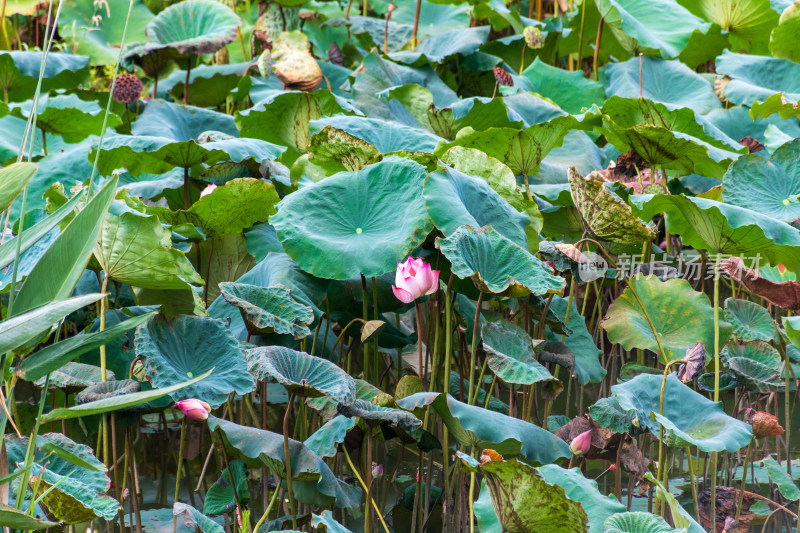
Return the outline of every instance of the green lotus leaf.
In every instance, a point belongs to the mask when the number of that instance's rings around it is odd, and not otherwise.
[[[218,65],[201,65],[191,70],[189,74],[189,91],[187,103],[194,106],[203,107],[215,107],[226,102],[227,97],[238,87],[243,77],[254,64],[252,61],[232,64]],[[186,80],[186,70],[176,69],[171,72],[169,76],[158,83],[157,95],[162,98],[168,93],[176,101],[182,101]]]
[[[721,75],[725,75],[731,78],[724,89],[724,97],[735,104],[750,106],[756,101],[763,102],[773,96],[777,96],[780,102],[780,96],[774,94],[782,92],[784,97],[792,102],[800,101],[800,91],[797,86],[800,79],[800,64],[786,59],[734,53],[726,49],[716,60],[716,72]]]
[[[800,233],[792,226],[747,209],[703,198],[659,194],[655,195],[632,195],[629,200],[635,213],[644,220],[649,220],[657,213],[664,213],[667,232],[681,236],[684,245],[721,254],[743,255],[748,258],[775,266],[782,263],[791,272],[800,271]]]
[[[52,389],[64,389],[70,392],[74,392],[89,386],[94,385],[103,381],[101,369],[96,366],[73,362],[67,362],[58,369],[50,373],[48,387]],[[34,384],[40,387],[44,387],[46,378],[43,377],[36,380]],[[107,371],[107,380],[116,380],[113,371]]]
[[[620,369],[618,378],[618,382],[625,382],[641,374],[647,374],[662,375],[663,373],[661,370],[645,364],[641,364],[634,362],[630,362],[624,364]]]
[[[539,354],[539,360],[543,363],[548,363],[557,364],[562,367],[568,372],[572,374],[575,369],[575,355],[572,351],[566,344],[559,342],[546,342],[536,347]]]
[[[63,6],[61,16],[58,20],[59,35],[67,41],[74,54],[88,55],[92,65],[114,65],[119,55],[119,47],[122,43],[124,28],[127,28],[124,39],[128,43],[145,39],[145,28],[154,17],[142,0],[134,0],[133,5],[127,0],[107,0],[106,8],[96,6],[92,0],[77,0],[67,5]],[[50,67],[52,52],[48,56],[48,67]],[[132,14],[127,18],[129,6]]]
[[[211,516],[234,512],[237,507],[237,499],[244,506],[250,499],[250,494],[248,486],[248,468],[242,461],[232,460],[226,469],[221,472],[220,476],[206,492],[203,504],[203,514]],[[231,481],[230,472],[233,476],[233,484]],[[233,488],[235,485],[235,494]]]
[[[212,54],[236,38],[238,28],[241,24],[239,17],[227,6],[211,0],[186,0],[179,3],[170,5],[149,22],[145,31],[148,40],[141,55],[145,55],[165,49],[175,50],[180,56],[196,54]]]
[[[406,257],[423,241],[433,227],[425,208],[422,190],[426,173],[424,167],[412,161],[390,157],[355,173],[341,173],[286,196],[278,205],[278,213],[270,218],[284,249],[303,269],[315,276],[331,279],[348,279],[357,275],[376,276],[395,270],[397,261]]]
[[[563,533],[588,532],[588,518],[586,512],[580,503],[567,497],[564,488],[545,480],[537,469],[515,459],[495,461],[480,464],[474,459],[458,451],[457,456],[469,470],[475,470],[482,474],[487,485],[495,512],[503,530],[512,533],[523,533],[531,531],[548,531]]]
[[[650,350],[657,353],[662,364],[668,361],[683,358],[687,350],[698,341],[710,349],[714,344],[714,330],[713,309],[706,294],[694,291],[686,279],[676,278],[662,282],[655,276],[637,275],[629,280],[629,286],[610,306],[601,324],[612,343],[618,343],[628,350],[635,348]],[[730,336],[732,329],[730,324],[720,321],[720,343]],[[649,315],[665,353],[660,354],[658,344],[647,319]]]
[[[766,341],[778,341],[779,335],[774,322],[767,309],[754,302],[742,299],[728,298],[724,304],[724,319],[733,325],[733,335],[738,339],[745,342],[757,340]]]
[[[447,236],[453,233],[462,225],[477,227],[490,225],[499,233],[520,246],[527,247],[527,241],[525,232],[529,217],[517,211],[495,191],[490,186],[487,181],[479,177],[469,176],[454,169],[448,168],[430,174],[426,180],[423,193],[427,210],[435,225]]]
[[[452,264],[452,272],[461,279],[471,278],[479,290],[511,297],[523,296],[530,293],[539,294],[559,294],[563,291],[565,282],[563,278],[552,275],[548,266],[520,246],[512,242],[489,226],[478,229],[467,226],[461,226],[447,238],[437,238],[436,245]]]
[[[156,216],[145,216],[132,212],[125,212],[120,215],[107,214],[94,251],[94,256],[109,278],[121,283],[125,283],[138,287],[154,289],[184,289],[188,287],[188,283],[203,284],[202,280],[184,254],[171,246],[170,231],[164,228]]]
[[[538,94],[553,101],[565,111],[572,114],[579,113],[593,105],[601,105],[606,96],[602,84],[586,78],[578,71],[569,71],[549,65],[537,57],[521,74],[522,82],[520,86],[524,89]],[[606,68],[606,73],[610,69],[613,64],[609,64]]]
[[[742,156],[730,166],[723,179],[723,199],[725,203],[739,206],[782,221],[790,222],[800,216],[800,166],[797,162],[800,157],[800,140],[793,140],[775,150],[768,161],[756,154]]]
[[[710,25],[700,18],[695,16],[673,0],[662,1],[655,4],[646,4],[632,0],[596,0],[597,7],[606,24],[623,47],[634,56],[643,53],[650,55],[660,55],[665,58],[676,58],[686,47],[693,32],[707,33]]]
[[[785,467],[779,464],[771,457],[766,457],[763,461],[768,473],[770,481],[775,484],[783,497],[791,501],[796,501],[800,500],[800,491],[790,475],[786,472]]]
[[[611,430],[617,433],[628,433],[633,436],[641,434],[647,431],[646,426],[642,426],[636,411],[628,411],[622,408],[617,398],[613,396],[602,398],[595,402],[589,409],[592,420],[596,422],[603,427]]]
[[[89,447],[75,442],[63,435],[56,433],[45,433],[37,436],[33,459],[32,474],[41,479],[38,496],[63,478],[67,478],[42,499],[41,504],[51,518],[67,524],[75,524],[101,518],[112,520],[119,510],[119,502],[105,494],[111,486],[104,464],[96,458]],[[25,461],[29,438],[6,435],[5,440],[9,464],[22,466]],[[48,452],[46,444],[50,444],[75,456],[90,467],[80,466]]]
[[[403,151],[433,153],[434,149],[441,138],[436,135],[420,129],[375,118],[369,118],[356,116],[339,115],[331,117],[324,117],[310,121],[310,128],[312,132],[320,131],[329,125],[369,143],[382,153],[387,153]]]
[[[644,474],[644,478],[655,487],[656,500],[662,502],[669,506],[673,523],[680,528],[685,528],[690,533],[703,533],[707,530],[697,522],[689,512],[684,509],[673,494],[669,490],[664,487],[660,481],[656,480],[652,473],[649,472]]]
[[[94,402],[138,394],[141,390],[140,382],[134,379],[120,379],[99,382],[88,386],[75,396],[75,401],[76,405],[84,405]],[[142,414],[150,411],[150,405],[146,403],[140,403],[136,405],[116,409],[114,413],[129,415]]]
[[[437,32],[428,36],[413,50],[400,51],[389,54],[390,58],[395,61],[418,66],[426,62],[433,64],[442,63],[449,57],[457,55],[469,56],[477,51],[479,47],[486,42],[490,31],[490,26],[480,26],[478,27],[460,28]]]
[[[180,502],[174,502],[172,514],[176,517],[180,517],[184,525],[191,530],[202,533],[224,533],[224,527],[215,522],[190,505]]]
[[[209,149],[193,140],[182,142],[173,142],[168,138],[145,136],[132,136],[113,134],[105,137],[98,162],[98,171],[103,175],[110,175],[117,169],[124,169],[133,176],[138,176],[143,173],[156,174],[163,174],[176,167],[187,169],[202,163],[211,164],[227,159],[227,154],[221,150]],[[94,159],[97,148],[93,148],[88,157]]]
[[[239,136],[234,118],[226,114],[199,107],[181,105],[158,100],[151,100],[132,126],[132,135],[137,136],[150,136],[166,138],[176,142],[195,140],[199,142],[203,132],[217,132],[225,135],[216,135],[212,140],[217,140],[234,138]]]
[[[481,330],[481,337],[486,354],[489,368],[501,379],[507,383],[529,385],[542,381],[549,381],[554,379],[550,372],[535,359],[534,342],[525,331],[510,321],[500,321],[498,322],[485,322]]]
[[[28,100],[35,91],[41,67],[43,51],[7,51],[0,51],[0,90],[7,96],[6,103]],[[54,89],[71,89],[77,87],[89,74],[89,58],[65,53],[49,52],[42,77],[42,87],[43,95]],[[70,9],[65,7],[64,12]]]
[[[312,397],[326,396],[337,402],[347,405],[352,404],[356,398],[356,386],[354,380],[343,370],[328,360],[280,346],[268,346],[246,350],[245,355],[249,372],[259,381],[273,380],[283,385],[291,392],[304,397]]]
[[[756,392],[771,392],[783,386],[781,375],[783,361],[777,350],[765,342],[761,341],[753,341],[742,344],[727,343],[721,352],[721,356],[729,372],[737,382]]]
[[[714,392],[715,388],[715,381],[716,377],[714,372],[710,372],[700,375],[697,379],[698,389],[708,392]],[[719,373],[719,391],[722,392],[736,388],[739,384],[729,373],[724,371]]]
[[[301,339],[311,334],[308,325],[313,322],[314,316],[312,308],[301,304],[293,298],[289,289],[281,285],[270,287],[262,287],[240,283],[226,282],[219,284],[220,291],[225,300],[239,309],[250,334],[256,334],[275,333],[292,335],[296,339]]]
[[[360,16],[352,16],[348,19],[340,18],[329,20],[325,24],[335,27],[346,26],[351,34],[367,49],[376,48],[382,49],[386,39],[387,51],[392,52],[399,50],[408,42],[412,34],[413,28],[411,24],[396,23],[393,16],[388,22],[387,29],[387,21],[381,18]],[[388,28],[388,41],[386,33]]]
[[[796,38],[800,31],[800,8],[795,2],[786,7],[779,19],[779,24],[772,31],[770,36],[769,47],[770,52],[773,57],[788,59],[796,62],[800,61],[800,48]]]
[[[302,443],[308,448],[318,455],[323,458],[336,456],[338,452],[338,445],[344,442],[347,432],[354,427],[356,423],[356,419],[341,415],[334,417],[326,422],[307,439]]]
[[[306,399],[307,405],[318,411],[323,420],[330,420],[338,416],[338,402],[326,396],[322,396],[315,398],[311,397]],[[370,401],[377,395],[383,393],[380,389],[363,380],[355,378],[355,398],[359,400]]]
[[[800,117],[800,106],[784,97],[784,93],[778,93],[768,97],[762,102],[753,101],[749,112],[750,116],[754,121],[760,118],[775,118],[771,116],[776,114],[782,119],[789,119],[793,117]],[[778,147],[792,140],[793,137],[784,133],[781,129],[771,125],[767,127],[773,134],[776,138],[774,145]]]
[[[489,447],[507,458],[520,456],[529,463],[547,464],[555,462],[560,458],[571,456],[567,443],[546,430],[522,420],[476,406],[470,406],[442,393],[424,392],[415,394],[397,401],[399,406],[410,411],[429,405],[435,410],[454,438],[463,446],[468,449],[474,446],[478,451]]]
[[[664,441],[668,446],[679,447],[694,445],[704,452],[737,451],[749,443],[752,438],[752,433],[749,425],[725,414],[720,403],[714,402],[683,384],[673,373],[667,376],[664,392],[664,414],[660,415],[660,396],[662,376],[642,374],[625,383],[611,386],[612,395],[623,411],[636,415],[640,424],[648,429],[654,435],[659,435],[659,427],[664,426]]]
[[[752,54],[766,53],[770,32],[778,22],[778,15],[772,8],[769,0],[678,0],[686,9],[710,22],[714,23],[727,32],[731,41],[731,48],[737,50],[743,49]]]
[[[0,503],[0,522],[11,528],[29,531],[41,530],[59,526],[57,522],[51,522],[47,520],[30,516],[25,512],[10,506],[4,503]]]
[[[308,158],[309,162],[324,169],[327,174],[345,171],[357,171],[382,159],[380,150],[368,142],[357,137],[347,132],[328,125],[318,132],[312,135],[308,149],[310,153]]]
[[[543,465],[537,469],[538,474],[548,483],[562,487],[565,491],[566,496],[571,500],[579,502],[588,516],[589,528],[590,533],[603,532],[603,524],[608,517],[625,511],[627,507],[611,496],[606,496],[600,491],[596,481],[586,478],[578,468],[566,469],[556,465]]]
[[[659,58],[646,56],[641,58],[642,74],[641,95],[648,100],[666,105],[671,108],[689,108],[700,114],[704,115],[713,110],[721,109],[721,104],[713,89],[712,84],[678,60],[664,60]],[[614,96],[625,98],[638,98],[640,94],[639,77],[640,58],[635,57],[623,62],[609,64],[605,67],[604,76],[607,80],[606,91],[609,97]]]
[[[337,411],[344,416],[354,418],[360,418],[366,421],[370,425],[386,424],[397,427],[408,434],[412,434],[421,428],[423,422],[411,413],[405,410],[388,407],[379,406],[367,401],[357,399],[354,403],[349,405],[341,404],[337,405]]]
[[[527,215],[528,223],[525,229],[529,251],[534,252],[533,247],[538,245],[539,233],[542,228],[542,216],[535,200],[528,200],[517,188],[516,178],[511,170],[500,161],[475,148],[454,146],[440,156],[441,160],[458,171],[470,176],[478,176],[486,180],[490,187],[518,211]]]
[[[571,193],[575,205],[578,209],[590,231],[598,238],[624,244],[637,244],[654,239],[657,233],[654,227],[644,224],[637,216],[633,214],[629,205],[611,190],[599,173],[594,172],[585,177],[581,176],[574,167],[570,167],[568,174]]]
[[[452,142],[438,144],[435,154],[440,155],[454,146],[461,146],[478,149],[506,164],[515,175],[533,176],[537,173],[542,161],[551,150],[559,146],[570,129],[576,127],[577,121],[573,116],[564,116],[539,124],[535,124],[524,130],[505,128],[492,128],[482,131],[476,131],[471,128],[463,128]]]
[[[594,341],[586,326],[586,318],[580,314],[576,301],[573,299],[570,313],[569,326],[563,343],[571,350],[575,357],[575,367],[574,372],[580,384],[584,385],[590,382],[600,382],[607,372],[599,360],[601,353]],[[554,313],[562,325],[566,319],[567,310],[569,305],[569,298],[554,296],[551,301],[548,313]],[[549,325],[547,329],[547,340],[561,342],[562,334],[551,329],[553,325]]]
[[[662,517],[646,512],[623,512],[609,517],[604,523],[603,533],[686,533],[686,529],[673,529]]]
[[[77,143],[91,135],[97,135],[101,133],[105,119],[104,107],[103,109],[97,101],[84,101],[74,94],[69,95],[43,96],[39,99],[37,115],[37,127],[47,132],[63,137],[67,143]],[[15,106],[12,110],[13,114],[19,118],[28,119],[32,110],[32,101]],[[109,113],[107,121],[107,125],[112,128],[122,123],[121,118],[113,113]]]
[[[340,113],[355,113],[355,108],[328,91],[320,90],[311,93],[296,91],[272,91],[262,100],[249,109],[239,112],[236,116],[236,123],[243,137],[251,137],[288,147],[284,160],[290,162],[306,151],[309,145],[310,129],[308,124],[311,120]]]
[[[215,408],[224,403],[230,393],[244,394],[253,390],[255,386],[252,376],[248,372],[240,344],[232,335],[222,320],[183,315],[168,323],[164,318],[155,318],[136,328],[136,354],[142,359],[149,381],[157,388],[169,386],[213,369],[213,373],[210,378],[170,394],[173,400],[196,398],[205,401]]]
[[[312,525],[316,528],[323,526],[325,527],[327,533],[351,533],[350,530],[343,526],[335,520],[331,511],[329,510],[324,510],[320,515],[312,514]]]
[[[339,480],[320,456],[300,442],[289,439],[289,457],[293,479],[294,496],[299,502],[325,506],[335,503],[339,508],[352,508],[360,506],[361,491]],[[274,473],[282,478],[286,477],[284,465],[284,435],[240,425],[209,415],[208,422],[210,430],[219,437],[229,456],[242,461],[250,468],[266,466]]]
[[[461,400],[466,399],[467,391],[469,387],[469,381],[465,378],[461,378],[457,372],[451,371],[450,376],[448,394],[454,398]],[[509,410],[509,405],[492,395],[488,399],[488,404],[487,409],[501,414],[507,414]],[[487,393],[483,388],[478,388],[476,405],[481,406],[486,405]]]
[[[693,172],[706,176],[721,178],[730,163],[738,157],[745,148],[731,146],[710,136],[696,120],[694,111],[684,108],[671,110],[665,105],[642,98],[624,98],[612,96],[602,106],[602,125],[599,129],[617,149],[625,153],[633,148],[650,166],[658,166],[688,174]]]

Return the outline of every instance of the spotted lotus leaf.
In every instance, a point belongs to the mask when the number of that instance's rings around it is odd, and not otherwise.
[[[630,207],[607,187],[600,173],[594,172],[585,177],[581,176],[574,167],[569,167],[568,172],[568,177],[573,200],[590,232],[598,238],[624,244],[638,244],[645,241],[654,239],[657,234],[655,228],[642,222],[638,217],[633,214]]]
[[[304,338],[310,334],[308,326],[314,319],[313,309],[297,301],[293,298],[289,289],[282,285],[267,287],[231,282],[224,282],[219,284],[221,294],[226,301],[240,310],[248,331],[252,334],[263,334],[267,333],[290,334],[296,339]]]
[[[534,343],[538,344],[543,341],[533,341],[529,335],[520,327],[509,321],[502,320],[497,322],[485,322],[481,330],[481,337],[486,354],[489,368],[501,379],[507,383],[530,385],[535,383],[554,379],[548,370],[535,359]]]

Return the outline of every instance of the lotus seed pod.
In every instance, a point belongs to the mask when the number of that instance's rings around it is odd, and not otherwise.
[[[264,50],[261,54],[258,59],[258,68],[260,74],[265,80],[269,78],[272,73],[272,64],[273,66],[272,58],[270,50]]]
[[[143,86],[141,80],[133,74],[128,73],[124,73],[117,76],[115,81],[112,95],[113,99],[119,103],[126,104],[130,104],[135,102],[139,99]]]
[[[772,436],[782,435],[785,431],[778,421],[777,417],[769,413],[762,411],[757,411],[751,408],[747,408],[744,413],[745,419],[752,427],[752,433],[756,439]]]
[[[544,47],[544,38],[543,34],[539,28],[535,26],[529,26],[524,28],[523,35],[526,44],[529,48],[534,49],[538,49]]]
[[[370,400],[372,404],[382,407],[395,407],[396,405],[395,399],[390,394],[384,393],[380,393]]]
[[[496,80],[498,84],[505,86],[513,86],[513,80],[510,74],[506,71],[500,67],[494,67],[493,72]]]

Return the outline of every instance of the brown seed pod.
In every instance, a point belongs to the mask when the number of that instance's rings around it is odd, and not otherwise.
[[[772,436],[782,435],[785,431],[778,421],[777,417],[769,413],[749,408],[745,410],[745,419],[752,427],[752,431],[755,438],[760,438]]]
[[[135,102],[139,99],[143,86],[142,82],[136,75],[128,73],[124,73],[117,76],[114,85],[112,96],[115,101],[124,104],[130,104]]]
[[[506,71],[500,67],[494,67],[493,72],[496,80],[498,84],[505,86],[513,86],[513,80],[510,74]]]

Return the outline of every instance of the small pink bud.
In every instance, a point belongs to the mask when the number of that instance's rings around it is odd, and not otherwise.
[[[182,412],[188,420],[197,421],[206,421],[211,410],[209,403],[196,399],[187,399],[178,401],[175,404]]]
[[[388,6],[388,13],[391,14],[395,9],[396,11],[397,7],[395,4],[391,4],[391,2]]]
[[[217,187],[217,185],[213,184],[211,184],[204,188],[200,195],[201,198],[207,195],[212,193]]]
[[[592,432],[591,430],[587,430],[574,438],[571,442],[569,446],[574,455],[578,456],[583,455],[588,452],[591,447],[591,436]]]
[[[372,472],[372,476],[375,477],[382,477],[384,473],[384,469],[382,464],[378,464],[373,462]]]
[[[617,467],[616,468],[616,464],[612,464],[609,466],[609,470],[611,471],[615,471]]]

